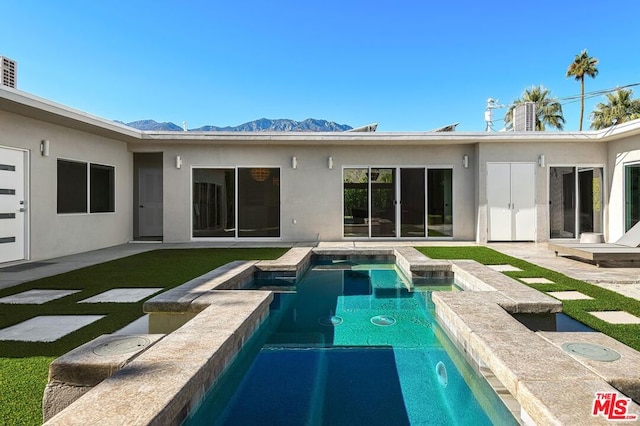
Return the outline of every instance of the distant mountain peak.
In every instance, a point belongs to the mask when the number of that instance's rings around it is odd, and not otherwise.
[[[260,118],[260,119],[234,126],[221,127],[209,125],[187,130],[196,132],[209,131],[242,132],[292,132],[296,131],[303,132],[339,132],[352,129],[352,127],[347,125],[341,124],[326,120],[309,118],[302,121],[297,121],[289,119],[274,119]],[[123,123],[128,126],[145,131],[183,131],[183,128],[171,122],[157,122],[151,119]]]

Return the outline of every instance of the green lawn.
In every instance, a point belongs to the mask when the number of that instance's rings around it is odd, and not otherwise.
[[[48,343],[18,342],[0,342],[0,423],[10,425],[31,425],[42,424],[41,401],[48,374],[48,365],[55,358],[100,335],[114,332],[143,315],[142,306],[144,301],[133,303],[114,303],[80,304],[76,302],[113,288],[140,287],[161,287],[167,289],[175,287],[187,281],[234,260],[277,259],[289,249],[283,248],[257,248],[233,249],[192,249],[156,250],[29,282],[0,291],[0,298],[32,289],[73,289],[82,291],[41,305],[22,305],[0,304],[0,329],[40,315],[97,314],[106,316],[95,322],[54,342]]]
[[[590,296],[594,300],[563,300],[563,312],[568,315],[592,328],[610,336],[637,350],[640,350],[640,324],[617,325],[608,323],[597,318],[587,312],[592,311],[605,311],[620,310],[625,311],[636,316],[640,316],[640,301],[619,294],[601,287],[571,278],[559,273],[498,252],[486,247],[470,246],[466,247],[416,247],[421,252],[432,259],[471,259],[483,264],[510,264],[523,270],[520,272],[503,272],[514,279],[542,277],[554,282],[554,284],[524,284],[543,292],[550,291],[565,291],[574,290]]]

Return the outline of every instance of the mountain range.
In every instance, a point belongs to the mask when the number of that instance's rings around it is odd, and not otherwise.
[[[218,127],[218,126],[209,125],[187,130],[192,132],[207,131],[240,132],[268,132],[272,131],[279,132],[339,132],[352,129],[351,126],[340,124],[330,121],[310,118],[302,121],[297,121],[289,119],[270,119],[263,118],[235,126]],[[137,129],[145,131],[183,131],[182,127],[171,122],[159,122],[149,119],[126,123],[119,121],[118,122]]]

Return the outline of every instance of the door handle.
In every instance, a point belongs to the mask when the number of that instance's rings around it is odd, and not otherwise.
[[[144,205],[139,205],[140,208],[144,208]]]

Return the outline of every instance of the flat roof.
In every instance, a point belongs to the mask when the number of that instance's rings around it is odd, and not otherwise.
[[[516,143],[547,142],[577,142],[582,143],[610,141],[624,137],[640,134],[640,119],[620,124],[598,131],[573,132],[557,131],[533,132],[436,132],[430,131],[418,132],[248,132],[142,131],[111,120],[104,119],[25,92],[0,85],[0,110],[38,120],[118,140],[136,144],[152,143],[171,143],[176,142],[202,144],[210,143],[225,144],[281,144],[290,145],[304,143],[312,144],[320,142],[324,145],[385,145],[390,143],[400,145],[418,145],[495,143],[512,142]]]

